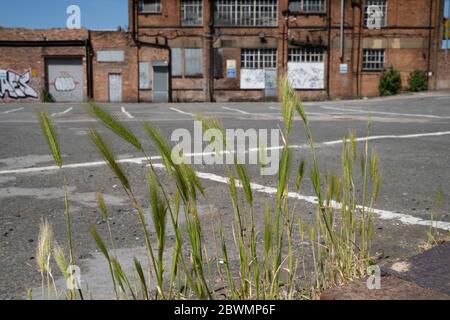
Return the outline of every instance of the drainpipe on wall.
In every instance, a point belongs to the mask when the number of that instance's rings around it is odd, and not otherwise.
[[[360,84],[361,70],[360,72],[361,66],[360,67],[361,61],[361,54],[362,56],[361,49],[361,45],[363,29],[363,23],[364,11],[363,13],[364,8],[362,3],[361,0],[358,4],[359,8],[360,16],[358,36],[357,58],[357,69],[356,73],[357,91],[357,96],[360,97],[361,95],[361,82]]]
[[[91,38],[91,33],[92,32],[88,31],[88,40],[86,40],[86,69],[87,75],[86,73],[87,81],[87,95],[89,99],[93,99],[94,98],[93,83],[93,54]]]
[[[434,0],[430,0],[430,4],[429,21],[429,25],[428,44],[428,50],[427,73],[427,81],[429,87],[430,85],[430,81],[431,63],[431,59],[432,43],[432,39],[433,19],[433,6]]]
[[[341,62],[343,62],[344,54],[344,16],[345,4],[345,0],[341,0],[340,9],[340,56]]]
[[[141,47],[155,48],[160,49],[167,50],[168,54],[169,68],[169,102],[172,102],[172,73],[171,60],[172,52],[170,47],[167,43],[167,39],[165,39],[165,43],[164,45],[146,42],[139,39],[140,34],[139,29],[138,17],[139,17],[137,4],[137,0],[134,0],[134,15],[133,22],[135,26],[135,30],[134,41],[137,47],[138,53],[138,59],[137,63],[138,73],[138,100],[140,100],[140,74],[139,70],[140,50]]]
[[[328,15],[327,13],[328,19],[328,44],[327,65],[327,81],[326,88],[327,97],[330,98],[330,81],[331,61],[332,48],[331,39],[331,29],[332,25],[331,20],[332,19],[331,14],[332,13],[331,6],[331,0],[328,0],[328,4],[327,2],[328,8]]]

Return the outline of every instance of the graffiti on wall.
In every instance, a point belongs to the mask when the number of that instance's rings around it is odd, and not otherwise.
[[[38,94],[35,89],[30,86],[31,75],[31,71],[29,69],[22,74],[9,70],[0,69],[0,99],[10,98],[15,99],[38,98]]]
[[[293,88],[298,89],[324,89],[324,78],[325,72],[324,63],[297,63],[293,62],[288,64],[288,78]]]
[[[59,76],[55,78],[55,80],[49,84],[54,85],[56,91],[61,92],[69,92],[74,91],[79,83],[79,82],[74,79],[68,72],[61,72]]]
[[[265,70],[263,69],[241,69],[241,89],[264,89],[265,87]]]

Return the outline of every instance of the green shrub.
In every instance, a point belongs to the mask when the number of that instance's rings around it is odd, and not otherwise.
[[[425,91],[428,89],[427,76],[426,72],[421,70],[420,70],[415,69],[411,74],[408,80],[409,87],[408,85],[408,90],[411,92],[416,92]]]
[[[397,71],[391,66],[389,69],[385,70],[380,79],[380,92],[381,96],[388,96],[397,94],[401,89],[402,84],[401,83],[401,77],[399,72]]]

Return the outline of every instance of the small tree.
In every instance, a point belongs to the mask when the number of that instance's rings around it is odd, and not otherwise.
[[[390,68],[384,71],[380,79],[380,93],[383,97],[384,96],[394,95],[400,92],[402,86],[400,73],[391,66]]]
[[[412,71],[408,80],[408,90],[411,92],[416,92],[425,91],[428,89],[428,85],[427,76],[425,71],[415,69],[417,70]]]

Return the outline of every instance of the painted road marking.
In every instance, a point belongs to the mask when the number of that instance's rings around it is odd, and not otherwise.
[[[450,230],[450,222],[425,220],[408,214],[396,213],[390,211],[375,209],[374,212],[381,220],[396,220],[406,225],[432,226],[438,229],[446,230]],[[422,137],[450,135],[450,131],[445,132],[440,132],[421,134],[399,135],[379,136],[357,139],[357,141],[361,141],[385,139],[404,139]],[[30,168],[11,170],[6,170],[0,171],[0,175],[10,174],[54,171],[60,168],[56,166],[49,166],[45,167]],[[197,172],[199,178],[226,184],[229,183],[228,178],[211,173]],[[278,189],[254,183],[250,185],[255,192],[270,194],[276,194]],[[95,162],[90,162],[66,165],[62,168],[78,168],[100,166],[106,165],[106,161],[99,161]],[[314,204],[318,204],[317,198],[310,196],[306,196],[293,192],[289,192],[288,197]],[[141,164],[147,160],[144,156],[137,158],[131,158],[118,160],[119,163]],[[334,141],[324,142],[318,145],[335,145],[343,142],[341,139]],[[342,207],[341,203],[332,202],[331,206],[337,209]],[[164,168],[163,164],[153,164],[157,168]],[[155,156],[150,160],[161,160],[161,157]],[[291,146],[291,148],[304,148],[308,146]],[[358,206],[358,209],[366,209],[362,206]],[[237,186],[242,187],[241,183],[237,183]],[[193,154],[190,156],[196,156],[199,154]]]
[[[409,139],[425,137],[442,136],[450,135],[450,131],[445,131],[441,132],[426,133],[418,134],[396,135],[389,135],[371,136],[363,138],[356,138],[355,141],[357,142],[361,142],[377,140],[394,139]],[[321,143],[321,145],[332,145],[341,144],[343,140],[336,140],[334,141],[330,141]]]
[[[432,115],[420,114],[407,114],[401,113],[387,112],[377,111],[365,110],[346,108],[331,107],[325,106],[321,106],[321,108],[329,110],[340,111],[347,111],[360,113],[367,114],[373,114],[392,115],[410,117],[432,118],[435,119],[449,119],[450,117]]]
[[[374,209],[373,212],[382,220],[396,220],[406,225],[410,225],[431,226],[438,229],[445,230],[450,230],[450,222],[438,221],[425,220],[408,214],[396,213],[385,210]],[[225,184],[229,184],[229,178],[216,175],[217,174],[196,172],[197,176],[202,179],[221,183]],[[249,184],[254,192],[263,193],[273,195],[277,194],[278,190],[275,188],[253,183]],[[310,196],[306,196],[293,192],[289,192],[287,197],[317,205],[319,203],[316,197]],[[334,209],[342,209],[342,204],[332,201],[330,204]],[[236,180],[236,186],[242,189],[242,185],[239,180]],[[358,209],[363,210],[368,210],[362,206],[357,206]],[[164,165],[159,165],[158,168],[164,167]]]
[[[0,113],[1,114],[8,114],[23,110],[24,110],[23,106],[22,108],[19,108],[6,111]]]
[[[254,114],[245,111],[233,108],[223,107],[222,108],[222,109],[230,111],[236,112],[247,115],[252,115]]]
[[[307,115],[321,116],[328,115],[344,115],[341,113],[324,113],[312,112],[306,111]],[[269,109],[276,110],[280,112],[281,112],[281,109],[276,107],[269,107]]]
[[[56,113],[54,113],[51,115],[52,117],[59,116],[66,114],[72,111],[73,109],[71,106],[70,108],[62,112]]]
[[[176,108],[171,107],[170,110],[174,111],[181,114],[186,115],[193,117],[196,117],[193,113],[185,112]]]
[[[442,136],[450,135],[450,131],[445,131],[443,132],[438,132],[418,134],[398,135],[391,135],[375,136],[355,139],[355,141],[360,142],[389,139],[409,139],[425,137]],[[0,171],[0,175],[30,173],[53,171],[60,169],[56,166],[44,166],[46,167],[23,168],[21,169],[5,170]],[[94,162],[90,162],[70,164],[64,165],[63,168],[73,169],[87,167],[106,165],[106,162],[102,161],[98,161]],[[118,163],[122,163],[143,164],[141,163],[147,159],[144,157],[138,157],[134,158],[130,158],[117,160]],[[338,145],[344,142],[341,140],[335,140],[315,144],[316,147]],[[215,152],[209,152],[207,153],[189,153],[185,154],[185,157],[199,157],[218,154]],[[290,145],[289,149],[304,149],[310,147],[306,144],[301,145]],[[284,146],[279,146],[275,147],[267,147],[263,149],[267,151],[274,150],[280,150],[284,148]],[[260,148],[251,148],[246,151],[246,153],[253,152],[259,152]],[[236,152],[232,151],[226,150],[218,153],[222,155]],[[152,156],[150,160],[160,160],[163,158],[159,156]]]
[[[132,119],[135,117],[131,115],[125,108],[126,107],[121,107],[121,112],[125,114],[128,118]]]

